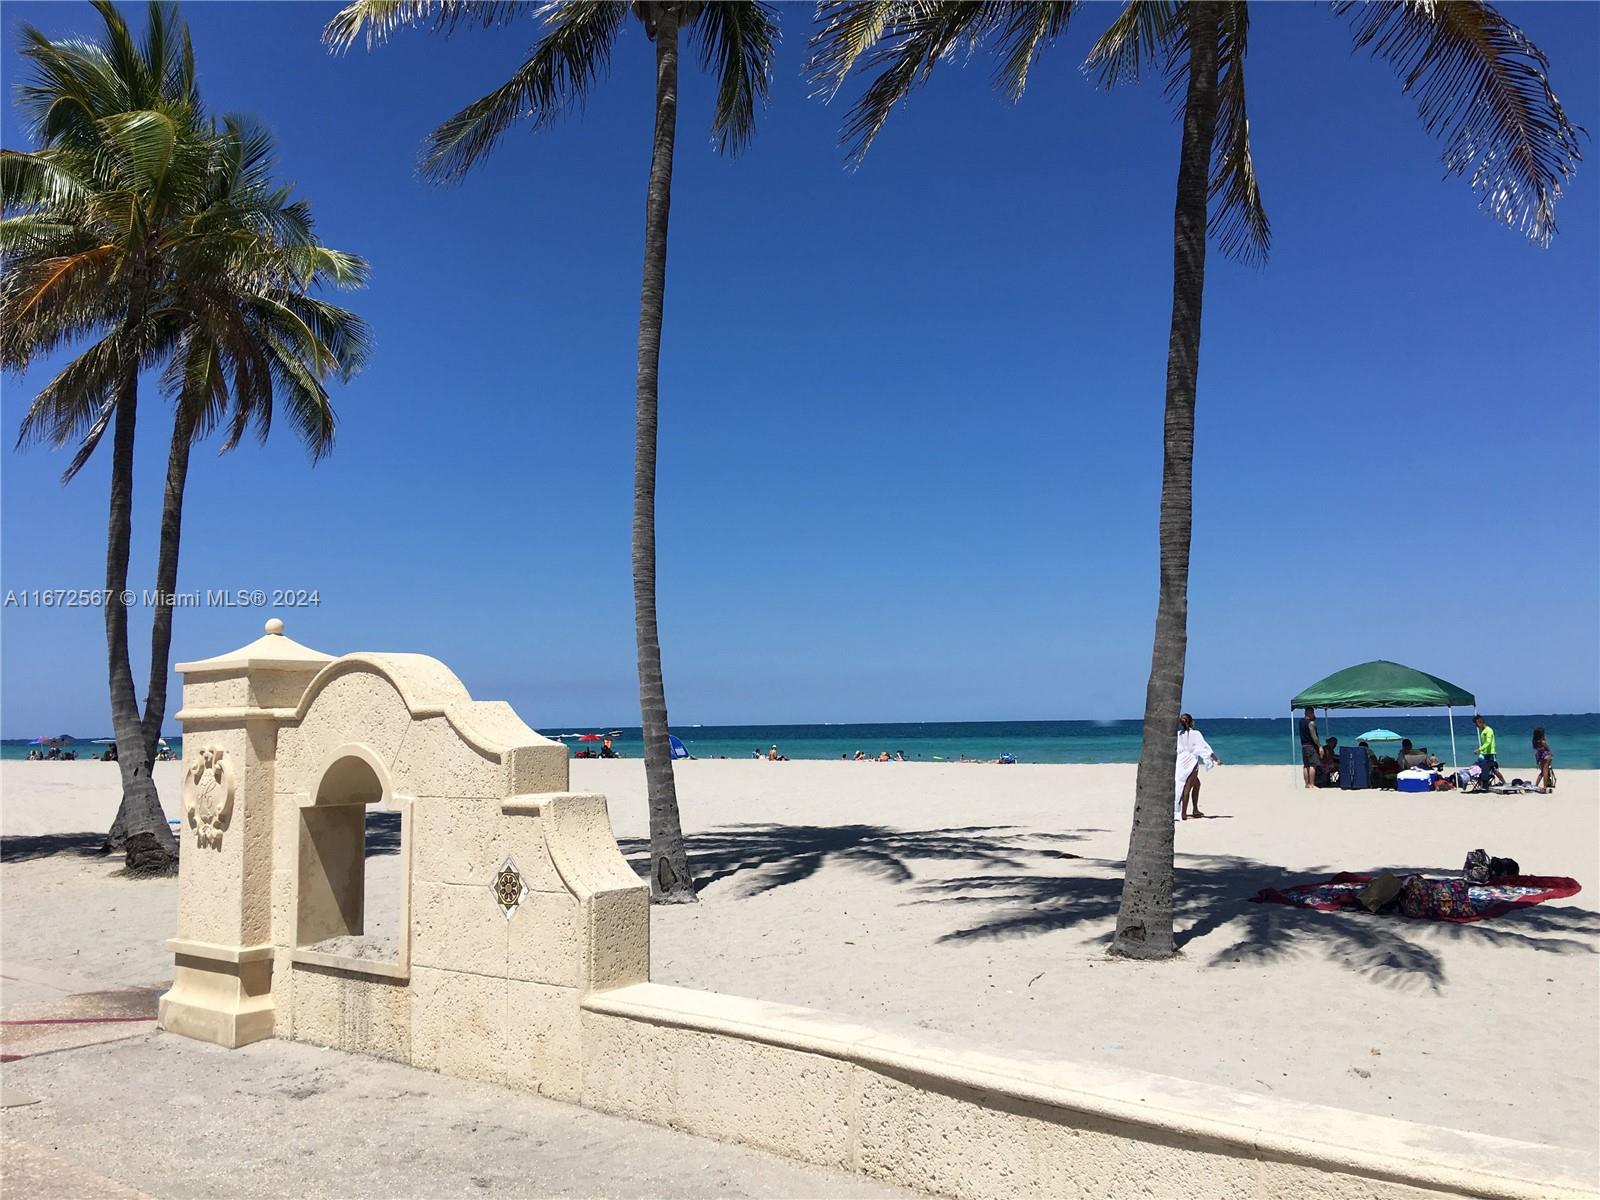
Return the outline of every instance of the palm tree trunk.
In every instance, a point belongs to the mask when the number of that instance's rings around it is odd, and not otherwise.
[[[166,714],[169,677],[168,670],[173,621],[173,607],[168,601],[176,591],[181,536],[182,514],[193,434],[193,425],[180,402],[175,419],[164,493],[156,583],[157,603],[153,616],[150,673],[143,718],[146,764],[153,766]]]
[[[695,895],[680,823],[670,747],[657,620],[655,514],[659,359],[663,316],[669,212],[677,98],[679,14],[673,4],[656,5],[654,34],[657,72],[656,111],[646,211],[645,246],[637,350],[635,483],[632,548],[637,654],[651,846],[651,894],[654,902],[693,902]]]
[[[1220,11],[1217,4],[1198,0],[1189,5],[1188,31],[1190,59],[1175,212],[1175,262],[1164,421],[1164,461],[1159,523],[1160,581],[1151,672],[1148,681],[1134,815],[1112,953],[1133,958],[1165,958],[1173,955],[1173,812],[1176,760],[1176,728],[1182,702],[1187,640],[1187,592],[1192,520],[1192,461],[1206,245],[1209,173],[1216,119]]]
[[[127,604],[124,595],[127,585],[130,552],[134,442],[137,411],[138,365],[128,365],[118,400],[115,422],[106,568],[106,621],[111,709],[123,789],[122,801],[109,841],[124,851],[126,868],[140,874],[171,873],[177,866],[177,844],[164,814],[145,754],[145,738],[133,681],[129,652]]]

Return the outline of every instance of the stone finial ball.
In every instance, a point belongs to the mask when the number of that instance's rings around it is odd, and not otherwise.
[[[282,635],[284,631],[284,624],[282,620],[277,618],[271,618],[265,622],[265,632],[269,635]]]

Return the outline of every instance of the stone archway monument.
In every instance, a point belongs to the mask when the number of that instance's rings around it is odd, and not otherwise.
[[[183,826],[174,984],[160,1002],[160,1025],[168,1030],[232,1048],[272,1036],[316,1043],[572,1099],[581,1086],[580,999],[584,994],[648,980],[648,894],[616,849],[603,796],[569,793],[566,748],[534,732],[503,702],[475,701],[443,663],[417,654],[355,653],[335,658],[296,643],[274,619],[263,637],[235,652],[176,667],[184,677]],[[369,814],[382,813],[391,921],[382,931],[367,904]]]

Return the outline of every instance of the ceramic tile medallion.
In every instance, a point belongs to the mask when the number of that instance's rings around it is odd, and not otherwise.
[[[220,846],[222,835],[228,824],[233,806],[235,780],[233,770],[222,749],[201,749],[191,756],[183,777],[182,795],[188,822],[195,831],[198,844],[202,846]]]
[[[498,870],[491,884],[496,900],[505,918],[509,921],[526,896],[528,890],[514,861],[508,857]]]

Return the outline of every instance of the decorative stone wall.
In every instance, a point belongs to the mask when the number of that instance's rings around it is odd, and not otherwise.
[[[231,1047],[277,1035],[542,1094],[958,1198],[1286,1196],[1340,1200],[1405,1200],[1446,1195],[1515,1200],[1574,1200],[1597,1195],[1590,1160],[1576,1152],[1302,1104],[1114,1068],[1002,1059],[926,1039],[911,1040],[800,1008],[649,983],[648,891],[618,853],[602,796],[569,793],[566,750],[529,729],[505,703],[474,701],[444,665],[421,655],[357,653],[336,659],[290,641],[273,620],[263,638],[230,654],[177,667],[184,676],[184,805],[174,983],[159,1005],[161,1028]],[[373,808],[398,813],[403,881],[399,946],[380,961],[356,953],[364,933],[365,814]]]
[[[177,667],[185,679],[185,813],[174,987],[161,1001],[161,1025],[170,1030],[233,1047],[268,1036],[302,1040],[573,1100],[581,1080],[580,997],[585,993],[648,979],[648,895],[617,849],[602,796],[569,794],[566,749],[529,729],[504,702],[476,702],[444,664],[417,654],[355,654],[335,659],[292,642],[273,621],[265,637],[231,654]],[[397,954],[374,959],[362,952],[366,814],[375,809],[399,814],[403,902]]]

